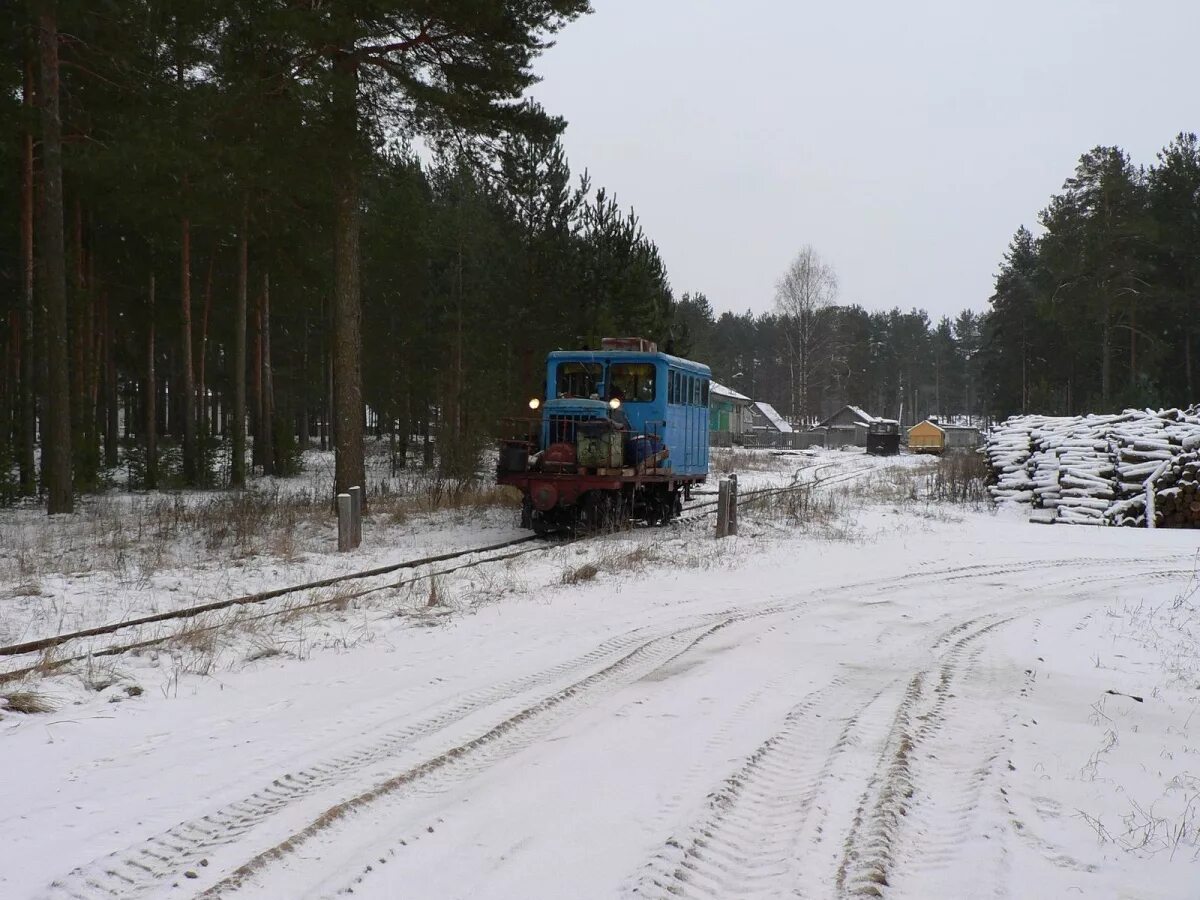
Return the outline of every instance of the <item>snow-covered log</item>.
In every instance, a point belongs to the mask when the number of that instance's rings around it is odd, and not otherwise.
[[[1035,520],[1079,524],[1200,526],[1200,406],[1184,410],[1127,410],[1120,414],[1059,417],[1017,415],[996,426],[989,434],[985,450],[993,474],[992,495],[998,503],[1027,504],[1037,511]]]

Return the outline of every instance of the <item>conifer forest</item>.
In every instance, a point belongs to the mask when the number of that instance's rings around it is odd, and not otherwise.
[[[294,474],[306,447],[336,449],[336,491],[363,482],[365,442],[387,441],[399,464],[434,465],[455,478],[475,473],[500,421],[542,391],[542,361],[548,349],[585,346],[607,335],[637,335],[710,365],[718,382],[774,406],[800,426],[849,403],[911,423],[927,415],[995,418],[1025,411],[1061,414],[1193,402],[1200,358],[1200,146],[1194,133],[1170,138],[1155,160],[1133,160],[1115,145],[1086,150],[1054,196],[998,252],[993,295],[962,298],[963,313],[934,321],[922,309],[890,309],[889,297],[843,297],[817,234],[796,235],[797,257],[779,276],[777,296],[753,299],[766,314],[716,312],[702,285],[673,286],[663,257],[619,184],[594,184],[584,159],[567,160],[560,138],[568,122],[526,98],[541,53],[562,29],[590,11],[587,0],[460,2],[189,0],[31,0],[4,4],[0,25],[0,503],[36,497],[51,512],[69,512],[80,493],[119,487],[239,487],[251,473]],[[746,298],[711,298],[727,309]]]

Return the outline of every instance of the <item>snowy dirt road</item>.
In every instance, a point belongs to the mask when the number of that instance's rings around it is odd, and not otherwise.
[[[615,538],[604,547],[566,547],[553,562],[522,564],[523,596],[440,619],[435,627],[381,626],[362,644],[189,680],[107,710],[97,703],[43,725],[25,721],[0,733],[6,783],[0,817],[0,895],[16,897],[374,897],[381,898],[748,897],[1195,897],[1200,879],[1200,754],[1194,587],[1195,541],[1180,533],[1047,529],[984,513],[957,513],[947,520],[907,511],[864,511],[853,539],[834,541],[772,529],[690,552],[688,536]],[[559,575],[606,553],[610,570],[572,585]],[[653,539],[658,559],[634,564]],[[630,574],[613,574],[613,559],[629,559]]]

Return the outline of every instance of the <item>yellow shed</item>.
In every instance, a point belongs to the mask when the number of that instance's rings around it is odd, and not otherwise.
[[[946,442],[946,433],[944,429],[929,419],[914,426],[908,430],[908,445],[911,452],[940,454],[945,450]]]

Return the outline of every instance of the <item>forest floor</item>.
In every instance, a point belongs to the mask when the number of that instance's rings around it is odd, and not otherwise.
[[[846,479],[746,511],[740,536],[715,542],[706,524],[620,533],[389,590],[321,610],[232,629],[218,639],[114,658],[28,684],[52,711],[32,715],[0,709],[0,750],[7,775],[0,810],[0,897],[162,896],[508,898],[875,896],[903,898],[1193,898],[1200,873],[1200,600],[1195,532],[1036,526],[983,505],[931,503],[927,460],[870,460],[857,453],[773,454],[759,450],[715,465],[737,467],[747,488],[845,472]],[[122,609],[162,608],[228,592],[518,535],[512,509],[481,505],[403,514],[367,526],[363,552],[338,556],[321,516],[303,521],[290,559],[263,543],[219,583],[229,545],[209,550],[184,520],[144,585],[120,583],[121,571],[37,562],[42,544],[76,550],[85,539],[17,512],[0,521],[7,534],[25,534],[27,570],[11,559],[0,583],[7,639],[53,632],[60,624],[106,619]],[[63,611],[56,619],[31,606],[20,580],[33,578]],[[278,497],[302,491],[300,483],[269,488]]]

